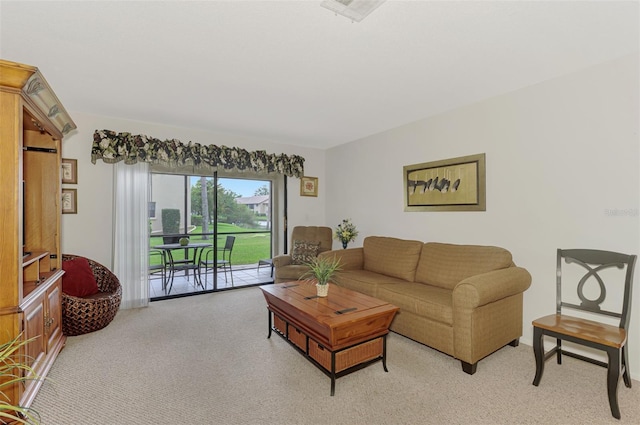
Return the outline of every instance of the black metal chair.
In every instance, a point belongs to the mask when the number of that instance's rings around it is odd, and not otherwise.
[[[232,252],[236,237],[228,235],[226,238],[224,246],[217,249],[217,254],[215,249],[209,249],[204,252],[200,261],[200,270],[204,267],[205,279],[204,288],[207,288],[208,281],[207,274],[209,269],[217,270],[222,269],[225,275],[225,283],[228,282],[227,277],[227,269],[231,277],[232,286],[234,286],[231,259]]]
[[[202,286],[200,279],[199,269],[200,265],[198,262],[198,258],[197,252],[194,252],[193,259],[187,258],[180,260],[172,259],[171,268],[171,274],[170,281],[171,281],[168,292],[170,293],[175,275],[178,272],[184,272],[184,276],[189,282],[189,272],[193,270],[193,281],[194,287]],[[185,253],[185,257],[189,254]]]
[[[166,270],[166,261],[164,253],[162,250],[150,249],[149,254],[149,261],[148,272],[150,276],[160,274],[162,281],[162,287],[164,291],[167,280]]]
[[[607,389],[611,413],[615,418],[620,419],[617,391],[621,373],[627,387],[631,388],[627,342],[627,330],[630,318],[632,285],[635,262],[638,256],[606,251],[582,249],[557,250],[556,286],[556,314],[543,317],[533,321],[533,346],[536,364],[536,374],[532,385],[538,386],[544,370],[544,362],[556,354],[557,363],[561,364],[563,354],[607,368]],[[562,340],[605,351],[608,361],[604,362],[563,349]],[[548,336],[556,339],[556,345],[545,354],[543,337]],[[604,303],[607,293],[607,286],[613,294],[621,294],[611,298],[622,299],[621,303]],[[596,321],[594,317],[619,319],[618,325],[608,324],[604,321]],[[566,309],[576,312],[588,312],[584,315],[577,313],[580,317],[564,315]],[[616,309],[612,304],[623,304]]]

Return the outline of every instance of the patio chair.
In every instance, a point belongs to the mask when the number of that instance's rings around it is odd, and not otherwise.
[[[204,267],[205,278],[204,289],[206,289],[208,281],[207,274],[209,269],[217,270],[222,269],[225,275],[225,283],[227,283],[227,269],[231,277],[232,286],[234,286],[231,258],[236,236],[227,236],[223,247],[217,249],[217,251],[212,248],[208,249],[202,254],[202,258],[200,261],[200,274],[203,267]],[[202,281],[201,276],[199,281]]]
[[[162,281],[162,286],[163,290],[165,290],[167,278],[167,274],[166,261],[164,253],[162,250],[154,249],[149,250],[149,261],[148,272],[150,276],[160,274]]]

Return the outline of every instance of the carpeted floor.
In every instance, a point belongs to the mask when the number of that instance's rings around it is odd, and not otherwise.
[[[634,381],[630,390],[620,381],[619,398],[622,418],[619,422],[611,416],[606,394],[605,369],[569,358],[560,366],[549,360],[539,388],[531,384],[535,370],[531,346],[506,347],[480,362],[474,376],[463,373],[459,362],[450,357],[393,333],[388,338],[388,374],[379,363],[337,380],[335,397],[330,397],[330,380],[278,336],[267,339],[267,306],[259,287],[238,290],[151,303],[150,308],[120,311],[113,323],[103,330],[91,334],[69,338],[33,405],[41,415],[43,425],[278,424],[640,424],[640,382]],[[633,358],[631,367],[640,368]]]

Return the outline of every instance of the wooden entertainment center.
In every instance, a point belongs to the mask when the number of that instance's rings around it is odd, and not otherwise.
[[[25,340],[34,338],[20,354],[21,360],[28,359],[34,372],[42,378],[46,375],[65,342],[61,324],[62,276],[60,244],[61,222],[61,152],[63,135],[77,128],[40,72],[36,67],[0,60],[0,170],[0,221],[2,228],[0,236],[0,345],[20,336]],[[3,390],[9,403],[29,408],[42,383],[42,379],[16,383]]]

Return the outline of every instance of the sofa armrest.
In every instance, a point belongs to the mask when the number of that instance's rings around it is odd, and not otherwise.
[[[472,309],[523,292],[529,288],[532,279],[529,273],[526,269],[519,267],[510,267],[505,269],[496,270],[467,278],[462,281],[454,288],[453,295],[454,308],[467,308]]]
[[[292,259],[290,255],[278,255],[280,256],[273,257],[272,261],[275,268],[281,267],[292,264]]]
[[[340,270],[359,270],[363,269],[364,263],[364,254],[362,246],[357,248],[351,248],[339,250],[333,250],[324,252],[318,255],[319,258],[334,257],[340,259]]]

